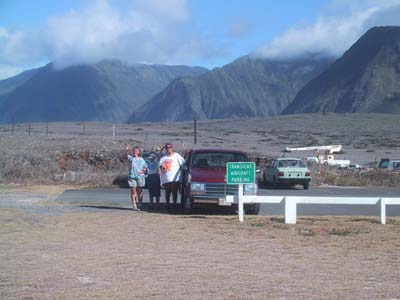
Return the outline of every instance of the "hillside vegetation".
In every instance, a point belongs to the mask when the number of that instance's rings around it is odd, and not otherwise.
[[[355,112],[372,113],[400,113],[400,27],[376,27],[371,29],[354,44],[347,52],[322,74],[309,82],[299,93],[283,112],[284,114],[295,113],[326,112],[348,113]]]
[[[310,80],[317,76],[333,62],[333,58],[324,58],[316,55],[304,58],[285,60],[272,60],[255,58],[248,56],[243,57],[221,68],[217,68],[211,71],[195,77],[182,77],[171,82],[164,90],[153,97],[131,116],[128,122],[161,121],[182,121],[196,119],[211,119],[253,117],[261,117],[279,115],[282,111],[293,99],[299,90]]]
[[[395,115],[375,114],[307,114],[291,116],[281,116],[266,118],[227,120],[206,120],[197,122],[197,144],[194,145],[193,122],[161,123],[143,123],[131,125],[120,124],[116,126],[116,137],[112,138],[112,124],[88,123],[83,133],[81,124],[67,123],[49,124],[49,133],[46,137],[44,124],[32,124],[32,132],[29,136],[25,126],[17,127],[12,137],[9,126],[0,126],[0,182],[51,183],[64,183],[100,186],[109,186],[118,178],[127,174],[127,164],[124,157],[124,143],[137,145],[146,150],[153,150],[167,142],[172,142],[176,150],[183,154],[192,147],[229,148],[240,149],[249,153],[254,160],[259,162],[261,169],[270,158],[281,155],[284,147],[306,146],[330,144],[342,144],[344,151],[338,158],[349,159],[354,163],[370,167],[375,166],[383,157],[400,158],[400,120]],[[369,184],[399,186],[399,174],[369,173],[364,170],[348,173],[327,168],[322,173],[316,168],[313,172],[313,184],[320,184],[324,183],[346,185]],[[302,158],[307,154],[298,152],[289,155]]]

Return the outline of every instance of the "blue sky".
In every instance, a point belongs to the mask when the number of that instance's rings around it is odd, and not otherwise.
[[[120,59],[130,63],[151,63],[201,65],[211,69],[228,63],[241,56],[249,54],[270,59],[291,57],[310,52],[322,52],[330,55],[339,56],[369,28],[378,25],[400,25],[400,0],[282,0],[278,1],[268,0],[107,0],[67,0],[63,1],[45,0],[0,0],[0,79],[12,76],[22,71],[52,61],[60,68],[76,64],[93,63],[106,58]]]

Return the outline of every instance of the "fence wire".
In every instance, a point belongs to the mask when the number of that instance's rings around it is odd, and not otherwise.
[[[161,144],[167,141],[177,142],[182,145],[194,144],[194,135],[193,124],[189,122],[176,125],[166,124],[161,124],[157,126],[142,124],[124,124],[97,122],[36,122],[34,123],[22,123],[0,124],[0,137],[8,138],[12,137],[55,138],[80,138],[89,139],[93,138],[107,140],[124,140],[152,144]]]

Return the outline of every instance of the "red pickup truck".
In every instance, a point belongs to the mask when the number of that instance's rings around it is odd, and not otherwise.
[[[183,173],[182,192],[182,202],[187,213],[191,213],[194,207],[203,205],[226,206],[225,199],[226,195],[238,195],[238,185],[226,184],[226,166],[227,162],[248,162],[249,158],[246,153],[238,150],[214,149],[192,149],[185,155],[186,167]],[[258,195],[258,184],[244,184],[244,195]],[[259,204],[245,204],[245,212],[249,214],[258,214],[260,208]],[[233,206],[238,207],[234,203]]]

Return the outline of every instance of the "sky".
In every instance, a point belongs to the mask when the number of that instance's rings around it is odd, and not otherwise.
[[[106,59],[119,59],[130,64],[139,63],[181,65],[199,65],[210,69],[225,65],[244,55],[255,57],[274,59],[287,59],[310,53],[320,53],[337,57],[341,55],[372,26],[400,25],[400,0],[229,0],[29,0],[0,0],[0,79],[5,79],[26,70],[41,66],[52,61],[57,69],[79,64],[90,64]]]

